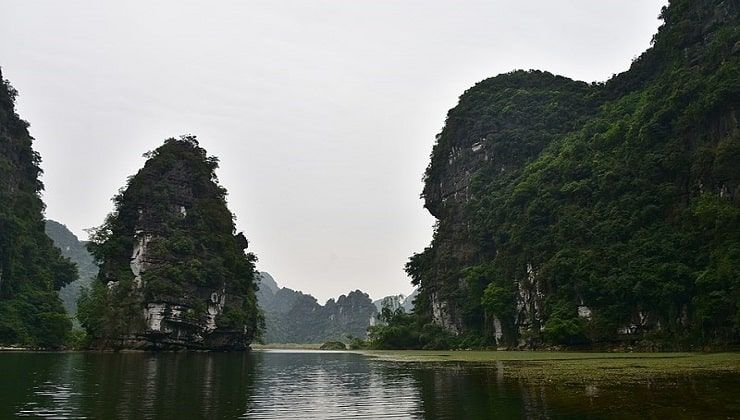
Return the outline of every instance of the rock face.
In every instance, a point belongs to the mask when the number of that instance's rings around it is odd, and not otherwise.
[[[80,303],[80,319],[98,346],[145,349],[191,349],[244,350],[256,336],[261,320],[256,302],[254,256],[244,252],[248,244],[242,233],[235,234],[232,215],[226,207],[224,189],[218,185],[215,175],[218,160],[207,156],[193,136],[179,139],[167,139],[165,144],[150,154],[144,168],[129,180],[128,186],[115,198],[116,210],[93,235],[91,249],[100,266],[99,280],[91,293],[82,296]]]
[[[63,345],[71,325],[56,291],[75,279],[77,275],[74,265],[60,255],[59,251],[45,234],[43,216],[44,205],[40,197],[43,186],[39,179],[40,172],[40,157],[32,148],[33,139],[28,133],[28,124],[17,115],[14,106],[16,92],[0,73],[0,345],[20,345],[30,347],[57,348]]]
[[[273,278],[267,273],[261,272],[258,295],[259,304],[265,315],[265,326],[264,341],[268,343],[319,343],[346,340],[348,335],[364,339],[367,335],[367,329],[375,319],[377,311],[368,295],[358,290],[342,295],[337,299],[329,299],[325,305],[320,305],[314,297],[288,288],[280,288]]]
[[[423,320],[485,345],[533,347],[545,344],[585,345],[639,340],[648,334],[667,343],[732,343],[740,340],[740,328],[736,316],[739,272],[727,268],[740,266],[740,190],[740,131],[738,124],[740,63],[738,3],[718,0],[672,0],[661,16],[665,19],[652,48],[635,60],[629,70],[602,84],[588,84],[538,71],[518,71],[486,79],[465,92],[450,113],[433,149],[423,192],[426,207],[438,220],[431,246],[411,258],[406,269],[420,289],[414,312]]]
[[[482,331],[485,325],[493,326],[494,316],[486,317],[479,309],[482,290],[467,281],[465,269],[495,258],[497,251],[496,243],[489,237],[479,237],[468,210],[477,189],[506,184],[519,176],[526,165],[533,161],[549,143],[575,128],[594,112],[589,85],[547,73],[519,71],[485,80],[469,90],[461,97],[458,106],[449,112],[445,128],[438,137],[425,178],[424,196],[426,208],[439,220],[431,247],[413,257],[407,268],[419,287],[416,306],[422,316],[427,316],[430,321],[458,334],[470,330],[471,324]],[[537,323],[534,298],[538,296],[529,291],[537,286],[529,276],[521,280],[517,315],[514,323],[524,328]],[[459,299],[469,294],[473,295],[468,299]]]

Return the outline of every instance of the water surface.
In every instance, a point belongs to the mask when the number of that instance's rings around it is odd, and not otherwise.
[[[334,418],[426,418],[430,419],[463,418],[679,418],[740,417],[740,380],[738,376],[678,378],[637,385],[572,385],[524,382],[505,378],[503,362],[484,365],[457,363],[396,363],[377,360],[353,353],[308,351],[256,351],[249,353],[118,353],[0,353],[0,418],[24,417],[71,418],[209,418],[291,419]]]

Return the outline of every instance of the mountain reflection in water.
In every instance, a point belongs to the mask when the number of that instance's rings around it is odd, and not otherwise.
[[[478,365],[455,363],[432,364],[384,362],[353,353],[306,351],[275,351],[244,353],[0,353],[0,418],[21,417],[88,418],[247,418],[251,419],[374,418],[576,418],[633,417],[684,418],[740,415],[740,408],[736,396],[740,390],[740,379],[736,376],[658,381],[648,384],[621,386],[574,385],[524,382],[504,377],[505,363]]]

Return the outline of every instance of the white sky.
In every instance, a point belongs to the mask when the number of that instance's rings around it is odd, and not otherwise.
[[[660,22],[656,19],[666,0],[514,0],[458,1],[417,0],[207,1],[175,0],[144,1],[0,0],[0,67],[19,93],[17,108],[22,117],[30,122],[36,150],[42,154],[48,218],[62,222],[84,240],[83,229],[98,225],[112,208],[110,199],[143,164],[142,154],[159,146],[165,138],[188,133],[197,135],[203,147],[222,161],[217,175],[229,192],[229,206],[259,259],[258,269],[270,272],[279,284],[313,294],[321,301],[358,288],[375,298],[412,291],[402,267],[410,255],[423,249],[431,239],[433,219],[423,208],[421,179],[436,135],[443,126],[445,115],[463,91],[482,79],[516,69],[540,69],[586,81],[602,81],[628,68],[630,61],[647,48]]]

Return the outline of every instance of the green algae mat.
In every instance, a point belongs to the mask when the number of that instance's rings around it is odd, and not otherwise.
[[[658,379],[699,375],[740,375],[740,353],[601,353],[579,352],[536,352],[512,351],[389,351],[361,351],[364,355],[383,361],[395,363],[419,363],[470,364],[488,366],[496,369],[501,374],[508,377],[538,381],[573,382],[610,382],[619,383],[648,382]]]

